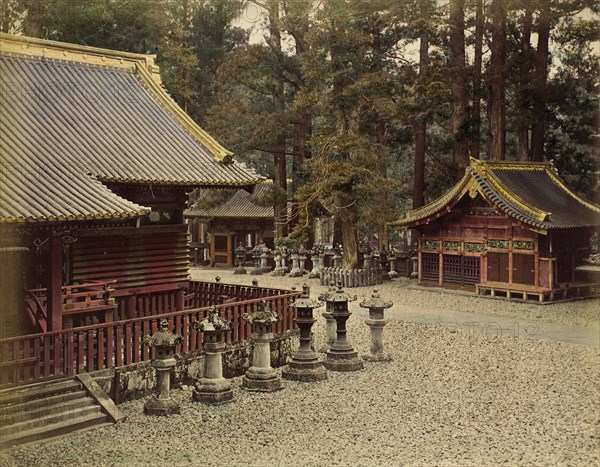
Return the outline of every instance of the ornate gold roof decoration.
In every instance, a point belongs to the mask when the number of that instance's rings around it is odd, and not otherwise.
[[[448,212],[468,193],[471,198],[475,198],[478,194],[496,209],[535,230],[544,234],[548,229],[600,225],[600,208],[580,197],[569,189],[558,177],[556,169],[552,162],[542,162],[536,163],[507,161],[495,162],[481,161],[471,157],[470,164],[465,170],[465,174],[459,182],[441,197],[422,207],[408,212],[395,222],[389,224],[394,227],[410,227],[426,224]],[[547,196],[540,196],[543,192]]]

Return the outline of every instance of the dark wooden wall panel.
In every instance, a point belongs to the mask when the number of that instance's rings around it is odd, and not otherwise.
[[[85,282],[116,279],[115,289],[136,288],[153,285],[184,282],[188,280],[189,270],[189,252],[187,242],[187,233],[183,231],[168,231],[145,229],[137,233],[125,235],[91,236],[82,237],[73,245],[72,282]]]

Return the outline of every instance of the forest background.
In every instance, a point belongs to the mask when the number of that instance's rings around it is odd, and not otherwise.
[[[156,54],[165,88],[197,123],[261,174],[273,178],[276,189],[268,202],[275,205],[277,239],[306,239],[314,216],[325,210],[336,215],[346,268],[356,266],[361,239],[375,233],[382,247],[388,248],[390,240],[386,224],[411,208],[421,206],[443,193],[461,177],[471,157],[488,160],[551,161],[572,189],[597,203],[600,196],[597,167],[600,162],[600,127],[599,4],[592,0],[34,0],[2,0],[1,29],[5,32],[132,52]]]

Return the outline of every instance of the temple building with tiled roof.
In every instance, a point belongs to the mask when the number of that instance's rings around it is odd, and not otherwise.
[[[274,212],[272,192],[274,188],[273,182],[263,182],[258,184],[250,191],[242,189],[234,190],[206,189],[197,190],[195,203],[183,213],[190,224],[192,256],[197,259],[199,253],[194,249],[200,249],[208,251],[206,255],[212,265],[231,266],[235,265],[235,248],[242,244],[248,249],[263,241],[268,248],[274,248]],[[204,251],[203,256],[198,262],[204,260]]]
[[[0,111],[0,254],[3,267],[0,311],[4,319],[19,323],[10,334],[54,330],[67,326],[105,319],[117,319],[167,311],[182,305],[183,290],[189,279],[187,231],[183,215],[188,193],[197,188],[250,188],[264,178],[249,169],[196,124],[163,89],[154,55],[135,54],[5,34],[0,34],[0,83],[2,87]],[[65,311],[65,287],[84,283],[96,288],[108,283],[114,289],[115,309],[108,305],[97,315],[88,310],[88,317]],[[24,314],[18,296],[23,288],[29,290]],[[160,294],[160,299],[148,299],[151,306],[144,306],[139,297]]]
[[[390,225],[396,228],[412,228],[419,232],[418,246],[419,256],[419,283],[425,285],[467,289],[483,293],[543,301],[596,290],[597,286],[578,273],[577,268],[590,253],[590,239],[600,225],[600,208],[572,192],[560,179],[551,163],[487,162],[472,159],[463,178],[443,196],[424,206],[409,212]]]

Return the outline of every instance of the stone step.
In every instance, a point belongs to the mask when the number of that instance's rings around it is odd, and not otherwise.
[[[19,404],[20,411],[11,410],[11,413],[0,412],[2,418],[0,421],[0,434],[2,434],[4,429],[8,429],[13,425],[30,420],[39,419],[52,414],[56,415],[63,413],[76,413],[77,410],[96,405],[94,399],[90,397],[83,390],[63,395],[54,396],[50,398],[38,401],[34,404],[30,403],[23,404]],[[65,400],[66,395],[77,394],[78,397]],[[14,409],[15,405],[9,408]]]
[[[51,396],[72,391],[77,391],[81,389],[81,384],[73,379],[62,379],[64,380],[46,381],[28,385],[0,390],[0,407],[5,407],[10,405],[17,404],[40,399],[44,399]]]
[[[27,420],[4,426],[0,430],[0,439],[9,438],[15,435],[44,427],[62,423],[69,423],[74,420],[85,419],[94,419],[99,415],[106,417],[102,412],[99,406],[95,405],[85,407],[69,409],[67,408],[63,411],[56,413],[50,413],[46,412],[42,417]]]
[[[88,396],[85,390],[77,390],[51,396],[35,400],[17,403],[4,406],[0,406],[0,417],[8,418],[14,415],[14,414],[36,409],[43,408],[69,401]]]
[[[69,419],[19,432],[0,438],[0,447],[4,448],[47,440],[61,437],[66,434],[88,429],[91,427],[97,428],[107,425],[107,416],[99,411],[95,414],[88,414],[74,418]]]

